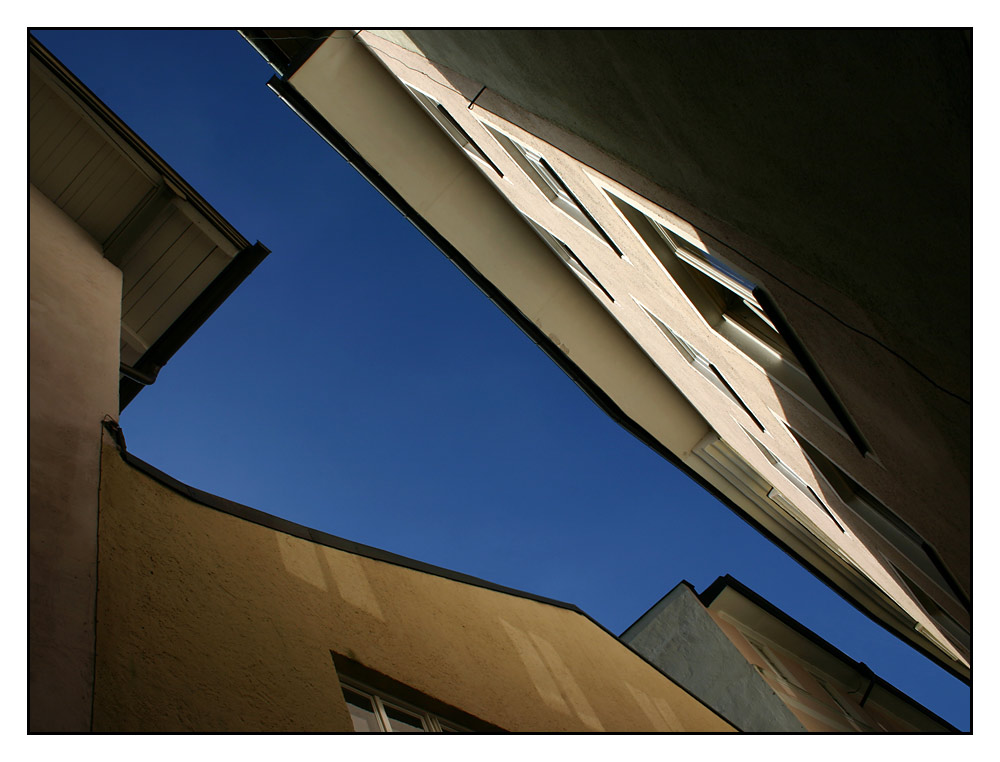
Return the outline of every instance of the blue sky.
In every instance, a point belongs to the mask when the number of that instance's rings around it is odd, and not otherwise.
[[[962,730],[969,727],[969,689],[863,616],[683,475],[616,425],[437,250],[265,86],[274,71],[233,31],[38,31],[35,35],[249,240],[260,240],[273,252],[123,413],[121,421],[130,451],[187,484],[324,531],[516,588],[575,603],[617,635],[683,578],[701,590],[719,575],[730,574]]]

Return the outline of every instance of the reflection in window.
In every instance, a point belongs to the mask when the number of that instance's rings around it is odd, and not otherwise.
[[[754,296],[755,284],[720,259],[695,246],[654,220],[650,220],[654,229],[676,256],[687,268],[694,281],[707,299],[711,300],[723,320],[734,323],[787,361],[798,366],[794,354]]]
[[[418,715],[412,714],[389,704],[383,703],[385,710],[392,732],[427,732],[424,722]]]
[[[382,728],[375,709],[373,699],[345,687],[343,691],[353,723],[355,732],[381,732]]]
[[[364,733],[372,732],[411,733],[438,732],[462,732],[460,729],[417,707],[411,706],[390,697],[385,697],[374,692],[344,685],[342,689],[353,724],[355,732]]]

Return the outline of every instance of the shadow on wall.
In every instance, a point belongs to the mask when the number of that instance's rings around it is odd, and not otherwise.
[[[865,373],[838,372],[854,401],[865,399],[882,414],[858,415],[864,436],[873,442],[871,455],[863,457],[827,406],[813,407],[768,375],[772,393],[765,403],[781,429],[773,433],[743,427],[743,432],[761,454],[756,465],[770,466],[785,478],[783,484],[772,478],[775,488],[813,510],[806,516],[780,500],[776,502],[790,523],[828,548],[844,545],[852,557],[849,572],[881,589],[875,594],[890,617],[938,643],[938,660],[962,668],[949,651],[969,659],[970,602],[956,577],[969,572],[967,562],[956,575],[941,558],[969,560],[968,540],[961,528],[971,524],[971,506],[956,503],[955,483],[962,483],[957,465],[940,454],[950,452],[944,440],[928,441],[934,432],[912,422],[928,422],[927,400],[912,391],[912,371],[902,363],[865,341],[852,341],[827,355],[846,357]],[[894,401],[872,399],[866,394],[865,379],[870,373],[897,379],[891,386],[898,392]],[[780,461],[768,443],[790,436],[802,450],[794,464]],[[826,350],[845,338],[842,332],[824,330],[813,322],[799,322],[817,333],[804,342],[808,346],[821,342]],[[881,590],[898,600],[914,598],[925,611],[905,610],[882,594]],[[922,533],[915,530],[892,506],[905,506],[907,517],[925,527]],[[936,632],[915,620],[928,617]],[[942,505],[955,505],[955,511],[940,511]],[[899,479],[900,474],[912,474],[915,478]],[[924,538],[933,537],[937,548]]]
[[[376,596],[362,566],[356,558],[290,535],[275,533],[274,538],[278,546],[286,571],[324,592],[335,590],[343,600],[368,615],[385,624],[385,619]]]
[[[603,727],[573,676],[549,641],[533,632],[527,632],[500,618],[500,623],[510,639],[538,694],[545,704],[566,715],[573,713],[589,728],[596,731],[604,731]]]

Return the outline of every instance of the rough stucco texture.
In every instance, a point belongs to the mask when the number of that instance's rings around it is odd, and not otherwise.
[[[121,272],[103,258],[100,246],[32,185],[29,190],[30,227],[29,480],[29,730],[81,732],[90,728],[93,670],[99,468],[101,421],[105,414],[117,419]]]
[[[805,732],[804,727],[725,635],[689,588],[681,584],[623,634],[622,639],[692,692],[698,695],[742,730],[757,732]]]
[[[586,618],[565,609],[377,561],[300,539],[197,504],[126,465],[111,445],[106,445],[102,467],[97,666],[94,725],[97,731],[344,731],[352,728],[329,651],[334,650],[415,689],[505,729],[524,731],[728,731],[732,727]]]

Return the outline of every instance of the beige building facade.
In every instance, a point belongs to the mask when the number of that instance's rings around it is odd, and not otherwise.
[[[735,728],[575,607],[506,588],[324,534],[186,487],[120,450],[108,434],[102,452],[94,731],[336,731],[728,732]]]
[[[880,328],[880,317],[860,298],[780,258],[765,244],[655,182],[633,165],[430,56],[403,31],[271,32],[251,29],[243,33],[279,72],[270,87],[367,177],[617,421],[680,468],[875,620],[958,676],[968,679],[970,667],[970,495],[966,453],[951,445],[968,429],[960,412],[940,426],[940,415],[953,404],[920,380]],[[462,32],[441,39],[441,50],[462,48]],[[621,115],[623,135],[633,126]]]
[[[687,581],[677,586],[620,635],[622,640],[747,731],[760,732],[882,733],[955,733],[956,728],[817,635],[734,578],[727,576],[718,578],[699,595]]]

